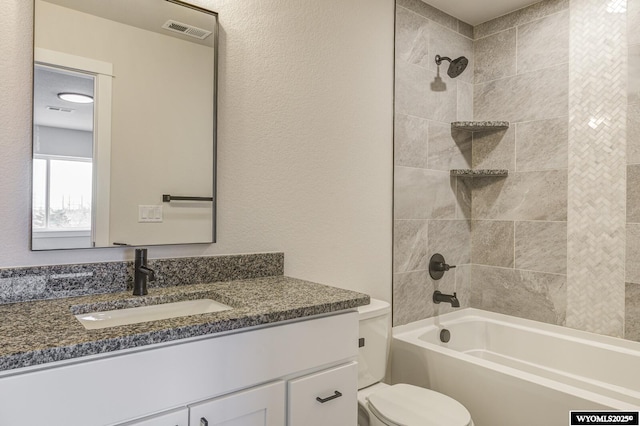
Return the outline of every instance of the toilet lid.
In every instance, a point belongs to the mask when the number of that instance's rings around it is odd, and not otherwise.
[[[371,410],[383,420],[393,425],[406,426],[468,426],[471,422],[471,415],[464,406],[457,401],[443,394],[427,389],[406,384],[397,384],[377,391],[368,397]]]

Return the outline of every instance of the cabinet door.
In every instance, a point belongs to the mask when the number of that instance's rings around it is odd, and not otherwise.
[[[190,421],[189,426],[283,426],[285,422],[285,386],[283,381],[276,382],[227,395],[190,406]]]
[[[186,408],[150,417],[147,417],[143,419],[117,425],[120,426],[188,426],[188,409]]]
[[[353,362],[332,369],[326,370],[290,381],[288,386],[289,392],[289,426],[326,426],[330,425],[343,426],[357,426],[357,363]]]

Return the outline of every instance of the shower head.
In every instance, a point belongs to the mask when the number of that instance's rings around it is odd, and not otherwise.
[[[442,60],[446,60],[450,62],[449,69],[448,67],[447,73],[450,78],[455,78],[459,76],[466,68],[468,64],[468,60],[466,57],[462,56],[456,59],[452,60],[447,57],[442,57],[436,54],[435,61],[438,66],[441,64]]]

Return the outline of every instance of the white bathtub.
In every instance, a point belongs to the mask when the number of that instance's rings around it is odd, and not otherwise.
[[[391,382],[396,383],[408,383],[429,388],[451,396],[466,406],[477,426],[568,426],[570,410],[640,410],[640,343],[574,330],[567,328],[474,309],[467,308],[429,319],[394,328],[391,349]],[[452,333],[449,343],[440,342],[440,332],[444,327]]]

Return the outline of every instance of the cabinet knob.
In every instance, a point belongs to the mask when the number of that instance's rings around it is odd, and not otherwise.
[[[207,422],[206,418],[202,417],[200,420],[200,426],[208,426],[208,420]]]
[[[316,396],[316,400],[321,403],[325,403],[331,400],[338,398],[342,396],[342,393],[336,390],[335,392],[334,390],[334,395],[325,398],[317,397]]]

